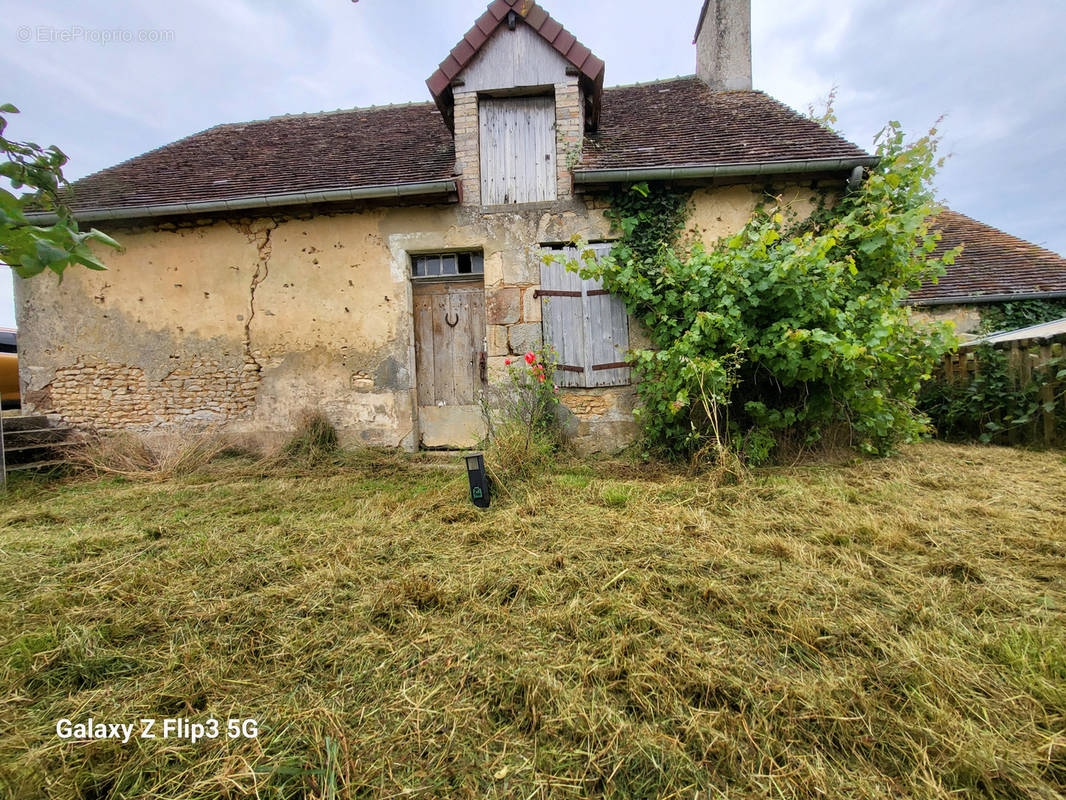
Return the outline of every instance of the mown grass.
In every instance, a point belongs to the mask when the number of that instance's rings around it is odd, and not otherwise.
[[[363,454],[340,466],[287,468],[232,459],[185,477],[144,482],[118,478],[16,483],[0,511],[0,783],[10,797],[613,797],[1059,797],[1066,787],[1066,464],[1061,454],[928,444],[892,459],[758,471],[737,486],[716,487],[697,477],[618,464],[574,465],[505,496],[483,515],[465,502],[465,477],[396,456]],[[170,716],[257,719],[258,739],[65,743],[55,736],[58,718],[115,722]]]

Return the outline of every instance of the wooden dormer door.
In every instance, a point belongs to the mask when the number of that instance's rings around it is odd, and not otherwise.
[[[480,396],[487,379],[487,365],[484,286],[480,277],[476,280],[455,280],[435,282],[417,281],[413,283],[413,292],[417,393],[421,448],[467,448],[476,446],[486,433],[481,411]]]

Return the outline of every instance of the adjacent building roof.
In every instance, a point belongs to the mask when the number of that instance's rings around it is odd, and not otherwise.
[[[281,117],[261,121],[221,125],[193,135],[77,181],[71,206],[84,220],[196,212],[195,203],[231,203],[235,208],[271,205],[273,199],[305,194],[309,203],[322,194],[424,187],[440,192],[439,183],[454,180],[455,155],[453,137],[432,102]],[[600,131],[586,137],[579,175],[608,169],[739,165],[753,174],[769,171],[756,167],[800,160],[872,159],[860,149],[758,91],[713,92],[695,76],[671,80],[604,90]]]
[[[451,83],[469,64],[498,29],[507,22],[508,15],[514,11],[517,24],[527,24],[570,63],[578,72],[592,109],[588,122],[591,127],[595,127],[600,107],[600,96],[603,86],[605,64],[536,3],[531,0],[494,0],[426,82],[434,101],[451,127],[452,98]]]
[[[934,228],[940,229],[942,237],[936,255],[962,245],[963,251],[936,284],[926,284],[910,295],[910,301],[916,305],[928,305],[1052,297],[1066,297],[1066,259],[1058,254],[953,211],[945,210],[936,217]]]

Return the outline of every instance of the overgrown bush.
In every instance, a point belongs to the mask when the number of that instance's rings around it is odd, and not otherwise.
[[[557,359],[555,352],[548,347],[525,353],[525,357],[506,360],[507,378],[490,386],[481,396],[482,410],[487,430],[489,464],[501,481],[525,478],[548,469],[560,444],[556,411],[559,401],[554,376]]]
[[[281,449],[281,455],[294,460],[315,463],[325,460],[335,455],[339,449],[339,442],[336,430],[324,414],[317,410],[305,410],[299,417],[294,431]]]
[[[1056,431],[1066,431],[1066,357],[1053,358],[1042,368],[1034,371],[1026,383],[1018,386],[1005,349],[982,345],[977,352],[979,369],[972,378],[951,383],[941,379],[931,380],[925,384],[919,397],[919,406],[929,417],[940,439],[1005,444],[1017,441],[1029,443],[1043,441],[1043,416],[1045,412],[1054,415]],[[1056,387],[1048,398],[1044,392],[1049,383]]]
[[[766,458],[781,439],[815,443],[829,427],[848,426],[853,444],[869,452],[887,453],[899,442],[914,440],[926,431],[926,421],[914,406],[919,386],[955,339],[946,324],[914,325],[902,300],[925,279],[938,277],[957,251],[933,257],[939,235],[928,222],[936,208],[931,184],[937,167],[935,131],[910,144],[894,122],[876,138],[879,166],[870,169],[861,188],[817,209],[808,220],[794,222],[777,198],[770,195],[742,231],[708,249],[698,243],[686,248],[679,243],[675,212],[682,210],[685,198],[663,187],[635,186],[613,199],[611,217],[623,238],[608,257],[598,262],[589,249],[568,266],[601,281],[648,330],[653,347],[630,353],[642,406],[639,413],[649,447],[667,456],[689,457],[709,450],[719,456],[748,442],[750,461]]]

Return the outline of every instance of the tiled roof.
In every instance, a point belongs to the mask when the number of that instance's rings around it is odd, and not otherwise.
[[[514,11],[522,21],[518,24],[527,24],[570,63],[580,74],[587,94],[593,97],[593,107],[599,112],[599,95],[602,90],[605,64],[533,0],[494,0],[426,82],[435,102],[450,124],[452,97],[450,88],[452,80],[469,64],[498,28],[505,24],[509,12]]]
[[[314,192],[451,179],[454,174],[455,156],[452,136],[432,102],[416,104],[273,118],[262,121],[217,126],[79,180],[74,185],[73,209],[132,209],[138,206],[235,199],[298,192]],[[687,78],[604,90],[601,131],[587,138],[581,168],[644,167],[772,162],[809,158],[862,157],[866,153],[759,92],[712,93],[697,78]]]
[[[74,182],[73,209],[121,208],[147,205],[193,202],[451,179],[455,168],[453,139],[431,102],[407,105],[279,117],[260,121],[220,125],[182,139]]]
[[[714,165],[830,158],[860,158],[868,156],[863,150],[759,91],[713,92],[699,78],[692,76],[670,80],[605,90],[599,130],[586,137],[584,157],[576,171],[686,165]]]
[[[927,284],[911,294],[910,301],[916,304],[962,300],[980,296],[1022,295],[1066,292],[1066,258],[1050,251],[956,212],[946,210],[937,215],[933,228],[941,230],[942,238],[935,253],[939,254],[962,244],[964,249],[937,284]]]

